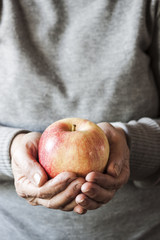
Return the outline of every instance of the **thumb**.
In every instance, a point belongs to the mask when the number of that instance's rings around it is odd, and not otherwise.
[[[47,174],[43,168],[32,155],[27,153],[27,151],[17,150],[14,154],[12,158],[12,167],[13,173],[15,178],[21,178],[25,176],[28,180],[36,186],[40,187],[41,186],[46,182],[47,182],[48,178]]]
[[[107,172],[107,173],[112,176],[114,177],[118,177],[120,174],[122,170],[122,161],[119,157],[119,160],[118,157],[114,158],[113,158],[111,155],[108,163]]]
[[[36,160],[32,160],[32,165],[30,162],[28,169],[29,169],[30,167],[31,171],[32,172],[28,173],[28,179],[30,179],[30,181],[34,184],[39,187],[43,185],[47,182],[48,178],[47,174],[43,168]]]
[[[110,153],[108,162],[107,167],[107,173],[112,176],[114,177],[118,177],[120,175],[122,168],[123,163],[122,160],[122,150],[120,147],[120,145],[118,141],[117,143],[118,138],[117,137],[117,132],[115,128],[110,123],[102,122],[97,124],[104,132],[107,137],[107,138],[109,142],[110,148]]]

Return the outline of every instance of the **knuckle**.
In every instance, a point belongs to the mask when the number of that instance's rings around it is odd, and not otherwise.
[[[74,184],[73,188],[73,192],[78,192],[81,188],[83,184],[85,181],[84,179],[78,179]],[[72,194],[72,193],[71,192],[71,194]]]
[[[63,172],[65,181],[67,181],[67,182],[72,179],[75,179],[76,175],[75,173],[71,172]]]
[[[61,175],[61,181],[65,181],[63,182],[68,183],[69,179],[70,181],[70,176],[69,172],[63,172],[63,175]]]
[[[92,197],[96,197],[96,196],[98,193],[95,188],[93,183],[85,183],[84,186],[85,190],[84,188],[84,192],[85,192],[91,196]]]
[[[64,183],[68,184],[69,183],[73,180],[75,179],[76,175],[74,173],[68,172],[64,172],[60,173],[59,175],[57,175],[56,179],[57,177],[57,179],[60,183]]]
[[[59,184],[63,184],[64,180],[64,178],[61,172],[60,174],[59,174],[54,178],[49,181],[52,181],[56,186],[57,182]]]
[[[48,195],[46,194],[37,194],[37,197],[41,199],[49,199],[50,198],[51,200],[52,197],[52,195],[51,197],[49,193]]]
[[[90,193],[90,194],[92,198],[96,198],[97,196],[97,191],[96,193],[95,189],[91,188]]]
[[[90,197],[92,198],[96,198],[98,193],[97,193],[95,189],[91,187],[88,191]]]
[[[76,191],[75,189],[76,187],[75,185],[73,189],[73,192],[72,191],[71,190],[66,192],[65,197],[66,201],[68,202],[73,199],[74,196],[72,195],[74,194],[72,193]]]

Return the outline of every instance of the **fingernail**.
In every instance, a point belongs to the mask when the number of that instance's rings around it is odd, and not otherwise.
[[[87,199],[83,199],[83,200],[80,201],[82,202],[78,202],[84,206],[86,206],[88,203]]]
[[[34,181],[36,185],[39,185],[41,178],[40,174],[38,173],[37,172],[34,176]]]
[[[81,199],[77,201],[78,204],[83,202],[84,200],[85,199]]]
[[[119,165],[117,164],[114,165],[114,169],[115,171],[117,176],[119,176],[119,175],[121,171],[121,169]]]
[[[81,192],[88,193],[90,192],[90,190],[84,187],[84,189],[83,186],[81,190],[83,191]]]
[[[85,198],[81,198],[76,200],[77,204],[83,204],[83,205],[87,204],[87,199]]]

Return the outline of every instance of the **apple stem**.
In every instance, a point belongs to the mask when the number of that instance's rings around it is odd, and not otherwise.
[[[76,125],[74,123],[72,126],[72,131],[76,131]]]

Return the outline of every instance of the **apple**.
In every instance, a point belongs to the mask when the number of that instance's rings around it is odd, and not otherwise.
[[[102,129],[92,122],[86,119],[76,118],[67,118],[55,122],[46,128],[46,129],[42,134],[39,142],[38,151],[39,157],[39,161],[50,177],[53,178],[60,173],[65,171],[74,172],[79,176],[85,177],[89,172],[94,171],[103,172],[106,167],[109,155],[109,144],[107,138]]]

